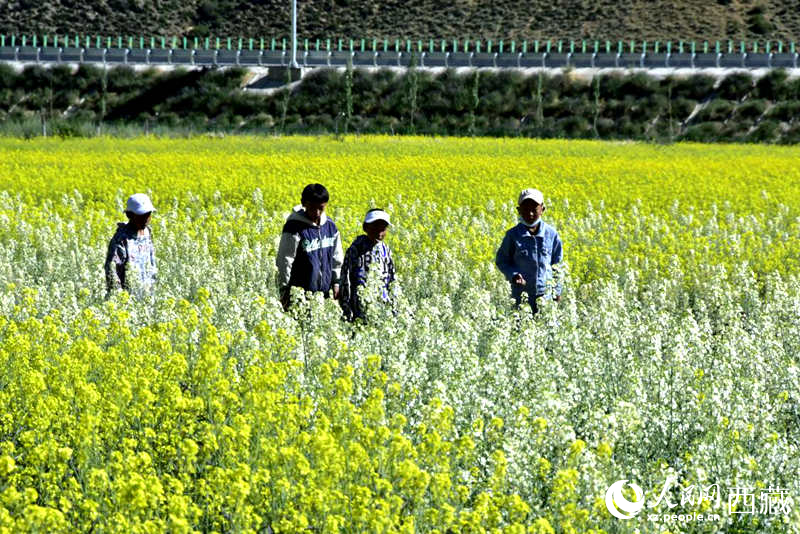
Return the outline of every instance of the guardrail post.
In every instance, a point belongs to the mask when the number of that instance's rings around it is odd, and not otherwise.
[[[522,52],[523,54],[527,54],[527,40],[523,40],[522,47]]]
[[[479,39],[476,43],[476,51],[477,53],[481,53],[481,42]]]
[[[671,41],[666,42],[666,46],[665,67],[669,69],[669,65],[671,56]]]
[[[490,38],[487,42],[487,53],[491,53],[492,51],[492,41]]]
[[[643,41],[642,46],[642,52],[640,58],[640,68],[645,68],[645,58],[647,51],[647,41]]]
[[[499,53],[502,54],[503,52],[504,47],[504,43],[503,40],[500,40],[499,43]]]
[[[562,42],[563,41],[559,40],[557,50],[558,48],[558,53],[561,54],[562,52]]]

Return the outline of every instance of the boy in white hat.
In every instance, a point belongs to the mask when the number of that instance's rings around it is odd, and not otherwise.
[[[513,297],[519,305],[522,293],[526,293],[531,307],[535,314],[538,310],[536,299],[544,296],[547,282],[553,278],[554,267],[562,260],[562,242],[555,228],[542,221],[541,217],[545,209],[542,191],[533,188],[524,190],[519,194],[518,203],[519,224],[507,231],[501,245],[496,254],[496,265],[511,284]],[[560,300],[561,286],[556,285],[554,300]]]
[[[110,241],[105,266],[107,289],[110,293],[115,287],[130,291],[132,286],[148,291],[153,287],[156,275],[156,261],[151,232],[148,224],[155,209],[149,197],[141,192],[128,197],[125,213],[128,218],[128,223],[118,223],[117,231]],[[136,280],[132,280],[128,277],[131,266],[135,271]]]
[[[358,318],[364,318],[365,314],[364,306],[359,297],[359,287],[366,285],[367,273],[376,270],[383,285],[381,296],[384,301],[389,301],[389,287],[395,278],[395,268],[389,247],[384,243],[384,239],[391,225],[388,213],[381,209],[372,209],[367,212],[362,226],[364,233],[355,239],[351,246],[346,251],[342,270],[340,294],[340,301],[346,320],[353,321]]]

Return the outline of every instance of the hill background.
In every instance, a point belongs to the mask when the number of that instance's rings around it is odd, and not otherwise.
[[[299,1],[298,33],[303,38],[360,38],[531,39],[742,40],[800,40],[800,4],[796,1],[750,1],[728,0],[690,1],[634,0],[625,2],[576,0],[533,1],[505,0],[456,0],[447,3],[428,0],[388,0],[384,2],[347,0]],[[93,34],[126,35],[288,37],[291,0],[55,0],[44,2],[37,0],[0,0],[0,34]]]

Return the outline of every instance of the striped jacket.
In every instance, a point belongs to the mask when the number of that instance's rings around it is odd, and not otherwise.
[[[381,296],[385,301],[389,299],[389,285],[395,278],[395,268],[389,247],[383,241],[373,242],[365,235],[360,235],[348,249],[345,256],[342,274],[340,297],[340,303],[343,309],[345,317],[350,320],[360,317],[364,317],[364,310],[358,294],[360,286],[366,285],[367,271],[376,270],[383,284]]]

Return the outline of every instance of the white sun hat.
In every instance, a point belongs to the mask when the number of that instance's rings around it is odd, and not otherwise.
[[[137,193],[132,195],[128,198],[125,211],[131,212],[137,215],[141,215],[155,211],[155,209],[149,197],[143,193]]]
[[[518,205],[521,205],[525,200],[530,199],[534,200],[538,204],[543,204],[543,193],[537,189],[533,188],[524,189],[520,194],[518,201]]]
[[[381,220],[385,221],[390,227],[391,225],[389,214],[382,210],[372,210],[367,213],[364,220],[364,224],[368,224],[376,221]]]

